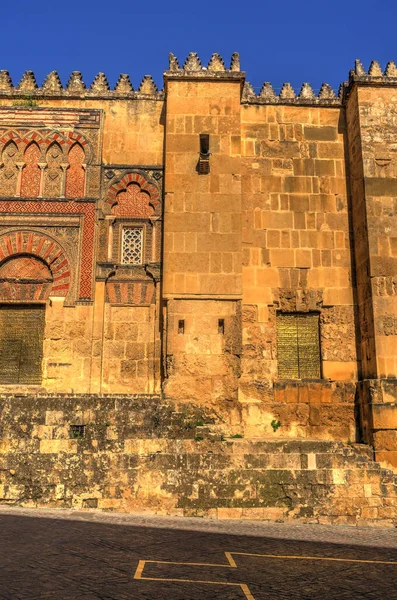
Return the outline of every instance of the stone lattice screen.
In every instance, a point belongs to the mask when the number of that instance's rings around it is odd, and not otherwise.
[[[143,228],[125,227],[122,231],[122,251],[121,260],[122,264],[141,264],[143,259]]]

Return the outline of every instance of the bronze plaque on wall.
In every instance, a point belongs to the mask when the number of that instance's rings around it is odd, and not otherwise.
[[[41,384],[42,376],[43,343],[45,320],[45,305],[8,305],[2,304],[0,308],[0,384],[15,384],[36,385]]]
[[[317,379],[321,378],[321,365],[319,331],[319,317],[318,313],[308,313],[284,314],[282,313],[277,315],[277,342],[278,364],[278,373],[280,378],[291,379],[302,379],[306,378]]]

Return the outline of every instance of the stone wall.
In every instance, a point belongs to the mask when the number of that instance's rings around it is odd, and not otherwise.
[[[242,433],[249,438],[293,438],[327,440],[338,440],[350,443],[362,439],[359,422],[356,413],[357,392],[355,383],[344,381],[278,381],[273,383],[263,385],[257,384],[257,392],[261,397],[261,401],[242,401],[225,411],[225,419],[232,431],[237,434]]]
[[[241,337],[241,307],[239,302],[228,300],[173,299],[167,301],[167,311],[165,361],[165,373],[166,377],[164,389],[166,397],[188,400],[194,398],[202,405],[220,406],[237,400],[240,371]]]
[[[114,306],[107,304],[105,308],[105,317],[103,339],[103,362],[101,379],[103,383],[103,393],[122,393],[157,393],[160,388],[160,348],[157,339],[159,334],[158,329],[158,317],[155,310],[155,305],[141,306]]]
[[[182,80],[177,72],[167,71],[166,76],[167,112],[165,148],[164,283],[163,289],[165,328],[164,357],[165,392],[169,397],[192,399],[204,404],[236,400],[240,367],[241,325],[241,215],[240,112],[241,73],[228,71],[219,79]],[[200,134],[209,135],[209,172],[203,175],[199,169]]]
[[[394,93],[391,89],[380,89],[374,90],[366,88],[357,90],[357,100],[362,154],[365,197],[365,211],[367,232],[372,301],[375,325],[376,373],[378,377],[395,377],[397,372],[397,309],[395,300],[397,293],[397,218],[396,196],[397,190],[397,169],[394,158],[396,127],[395,121],[397,109]]]
[[[42,387],[50,391],[77,392],[89,392],[90,388],[92,372],[92,357],[96,350],[93,347],[92,333],[93,325],[93,307],[85,305],[79,305],[72,307],[65,307],[63,299],[53,297],[46,309],[46,323],[44,335],[43,379]]]
[[[197,55],[191,52],[182,68],[172,54],[161,93],[148,75],[135,91],[127,75],[122,75],[113,90],[101,72],[87,89],[80,73],[73,72],[65,88],[54,71],[39,88],[32,72],[28,71],[16,87],[6,71],[0,71],[0,306],[39,303],[45,308],[41,384],[28,390],[76,393],[164,393],[167,398],[213,408],[234,434],[328,439],[375,444],[379,457],[396,467],[394,380],[397,376],[396,245],[395,91],[397,67],[390,62],[384,73],[374,62],[367,73],[358,61],[338,96],[324,83],[317,97],[308,83],[297,93],[285,83],[278,96],[267,82],[257,96],[240,69],[239,55],[233,54],[229,69],[216,53],[205,68]],[[315,370],[285,375],[280,366],[290,360],[289,348],[277,338],[283,319],[313,317],[315,344],[301,345],[300,367],[316,347]],[[0,328],[0,347],[17,347],[7,327]],[[26,391],[26,382],[14,378],[12,390]]]
[[[372,461],[372,454],[368,447],[325,441],[260,441],[214,437],[206,439],[215,415],[188,404],[165,403],[155,396],[130,397],[50,396],[0,397],[0,504],[32,507],[79,508],[221,518],[243,518],[342,524],[396,526],[397,490],[396,476]]]
[[[79,73],[73,73],[64,92],[56,74],[52,73],[39,90],[32,72],[26,73],[16,90],[5,71],[0,75],[0,151],[3,161],[0,170],[0,259],[2,263],[0,278],[0,302],[11,303],[41,302],[45,307],[45,319],[41,388],[51,391],[73,392],[128,391],[152,392],[159,389],[160,372],[159,291],[159,269],[162,238],[161,218],[163,126],[162,115],[164,100],[151,79],[145,78],[137,92],[133,92],[128,78],[124,77],[113,96],[102,73],[87,91]],[[126,225],[144,228],[143,266],[120,268],[122,227]],[[40,265],[44,262],[48,271],[48,282],[24,272],[19,257],[32,254]],[[80,188],[69,185],[68,178],[73,169],[70,152],[76,147],[82,154],[83,164],[79,166]],[[31,148],[36,152],[38,163],[30,163]],[[14,384],[14,389],[27,389],[24,381]],[[130,204],[137,199],[140,203],[139,210]],[[30,93],[36,100],[25,100]],[[138,196],[130,193],[139,189]]]
[[[243,195],[245,224],[243,244],[244,252],[244,290],[243,301],[246,306],[245,338],[257,349],[257,355],[247,355],[247,370],[242,372],[249,381],[259,378],[270,380],[277,378],[277,350],[275,344],[275,319],[277,310],[287,312],[317,310],[321,313],[321,339],[323,375],[325,379],[355,379],[357,375],[357,362],[355,342],[354,305],[351,269],[350,234],[345,168],[345,130],[344,113],[338,108],[253,106],[245,105],[242,111],[242,123],[244,155]],[[265,350],[256,343],[261,337]],[[343,334],[339,337],[335,335],[337,329]]]
[[[356,381],[358,366],[356,347],[354,286],[352,278],[351,231],[349,220],[349,199],[346,181],[345,116],[340,107],[276,106],[247,104],[242,106],[242,135],[243,260],[243,345],[240,401],[261,403],[250,410],[264,413],[269,424],[282,413],[281,422],[294,431],[314,431],[317,426],[329,428],[347,425],[354,421],[354,397],[341,409],[335,386],[325,387],[326,394],[331,393],[337,419],[332,423],[320,412],[309,417],[307,400],[299,401],[294,384],[287,384],[289,403],[276,409],[279,393],[274,394],[272,382],[278,380],[278,361],[276,331],[277,314],[314,311],[320,315],[320,340],[323,380]],[[307,398],[307,386],[303,385],[303,397]]]
[[[397,443],[395,438],[397,391],[394,380],[397,372],[397,308],[396,303],[397,245],[396,169],[395,160],[395,132],[396,99],[392,88],[357,87],[349,97],[347,105],[349,146],[352,166],[353,211],[352,215],[355,232],[355,253],[357,268],[359,329],[363,356],[363,380],[360,384],[360,416],[365,440],[375,445],[377,459],[397,468]]]
[[[165,172],[164,263],[164,283],[163,294],[166,299],[178,295],[199,295],[203,297],[220,296],[240,297],[241,293],[241,224],[240,103],[241,77],[239,73],[229,73],[230,77],[219,81],[185,81],[166,72],[167,114],[165,145]],[[200,137],[202,133],[210,135],[210,171],[208,175],[199,175],[198,168]]]

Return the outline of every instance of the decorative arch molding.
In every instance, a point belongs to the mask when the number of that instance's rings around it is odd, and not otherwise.
[[[85,155],[85,164],[89,164],[92,162],[93,154],[93,150],[91,145],[83,134],[74,131],[70,131],[66,138],[66,144],[69,146],[68,151],[69,152],[71,146],[75,145],[77,143],[83,148]]]
[[[23,230],[6,233],[0,236],[0,301],[19,301],[46,300],[51,295],[66,297],[71,287],[71,272],[69,260],[65,252],[58,242],[51,237],[35,231]],[[46,267],[50,275],[46,276]]]
[[[139,189],[139,193],[144,193],[148,195],[148,204],[153,208],[153,216],[161,216],[161,210],[160,193],[157,186],[151,182],[139,172],[129,172],[122,177],[119,181],[111,185],[108,191],[107,198],[105,204],[105,212],[109,214],[114,211],[119,203],[119,199],[124,192],[125,194],[130,186],[137,186]]]
[[[53,142],[57,142],[63,149],[66,157],[70,149],[76,142],[80,144],[84,150],[85,156],[85,164],[91,164],[93,157],[93,150],[91,145],[87,139],[81,132],[71,131],[65,134],[57,130],[31,130],[23,133],[13,130],[8,130],[1,135],[0,142],[1,150],[11,139],[18,147],[22,156],[25,151],[27,146],[34,141],[41,147],[43,159],[48,148]]]
[[[0,266],[0,300],[17,302],[46,301],[50,295],[53,282],[53,278],[51,272],[46,263],[34,256],[28,255],[14,255],[3,262]]]
[[[93,294],[94,249],[96,236],[95,225],[95,215],[96,207],[93,202],[80,202],[71,200],[67,202],[61,201],[43,202],[39,200],[20,201],[19,199],[8,200],[0,199],[0,213],[13,213],[19,215],[29,215],[29,214],[46,216],[51,215],[79,215],[81,219],[81,245],[79,245],[81,253],[78,281],[78,300],[91,301]]]
[[[0,138],[0,195],[27,198],[82,198],[86,196],[87,174],[87,167],[93,160],[93,148],[85,136],[78,131],[61,132],[56,130],[43,129],[39,130],[20,131],[10,130],[3,133]],[[55,146],[61,150],[57,161],[51,160],[49,151]],[[16,148],[13,157],[8,156],[7,149],[12,145]],[[79,157],[76,163],[76,149]]]

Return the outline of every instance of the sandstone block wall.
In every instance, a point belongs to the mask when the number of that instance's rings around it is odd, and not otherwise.
[[[391,89],[365,89],[357,89],[357,95],[351,99],[351,111],[357,110],[356,121],[360,134],[365,198],[364,216],[366,220],[368,261],[371,289],[372,306],[374,323],[374,342],[376,353],[376,377],[395,377],[397,372],[397,309],[395,300],[396,292],[397,254],[397,229],[396,210],[397,170],[393,160],[395,147],[394,140],[396,132],[395,117],[397,109],[394,93]]]
[[[331,439],[352,442],[358,439],[362,439],[359,422],[356,414],[356,382],[338,381],[299,381],[295,382],[286,380],[260,386],[257,383],[257,395],[262,401],[241,401],[235,406],[227,411],[226,421],[231,431],[236,434],[242,434],[249,438],[258,437],[269,438],[303,438],[323,440]]]
[[[52,298],[46,310],[46,322],[44,338],[43,377],[42,387],[49,391],[80,392],[89,392],[92,373],[92,356],[95,351],[92,346],[93,310],[91,306],[82,305],[74,307],[65,307],[62,299]]]
[[[357,289],[359,324],[363,361],[363,380],[360,384],[359,406],[364,438],[375,446],[377,459],[397,467],[397,446],[394,435],[396,423],[394,416],[397,398],[397,390],[394,384],[397,372],[396,285],[397,262],[396,245],[397,236],[396,203],[396,168],[394,158],[394,147],[396,99],[392,88],[357,87],[348,99],[347,112],[349,127],[348,134],[353,177],[352,182],[352,218],[355,231],[355,254],[357,258]]]
[[[36,397],[1,397],[0,402],[2,417],[0,428],[0,504],[32,507],[102,509],[107,510],[221,518],[242,518],[334,524],[396,526],[397,490],[396,475],[372,461],[368,447],[325,441],[257,441],[226,438],[222,441],[204,439],[196,434],[215,417],[188,404],[163,403],[158,396],[122,397],[68,396]]]
[[[105,309],[104,352],[101,379],[103,383],[102,392],[141,393],[143,389],[146,393],[153,393],[159,390],[159,383],[160,350],[155,341],[158,327],[154,305],[145,306],[126,306],[122,307],[114,306],[108,304]]]
[[[317,97],[307,83],[298,94],[286,83],[278,96],[267,82],[256,96],[234,54],[229,69],[216,54],[205,69],[197,55],[191,52],[182,68],[172,54],[161,93],[148,75],[135,92],[127,75],[122,75],[113,90],[101,72],[87,89],[80,73],[73,72],[65,88],[54,71],[39,88],[32,72],[26,72],[17,87],[5,70],[0,75],[0,306],[40,304],[46,308],[39,390],[107,394],[164,392],[167,398],[216,408],[234,432],[252,436],[314,437],[375,444],[378,456],[396,466],[394,381],[397,376],[396,284],[397,262],[396,246],[395,87],[397,68],[390,62],[384,74],[376,62],[367,73],[359,62],[338,96],[324,83]],[[281,374],[280,365],[288,353],[277,341],[278,326],[285,316],[318,316],[318,367],[315,376]],[[2,327],[0,347],[17,346]],[[12,389],[24,390],[27,384],[15,377]],[[209,140],[209,154],[201,147],[202,136]],[[304,345],[298,360],[305,361]]]
[[[222,296],[241,296],[241,229],[240,104],[241,82],[239,77],[234,81],[186,81],[174,79],[169,71],[166,81],[167,105],[165,148],[165,196],[164,283],[163,294],[165,298],[181,295]],[[204,133],[210,135],[210,174],[201,176],[197,171],[200,146],[200,136]]]
[[[319,313],[322,374],[323,379],[356,381],[358,366],[356,347],[354,285],[352,278],[351,231],[349,220],[349,201],[346,177],[346,148],[344,112],[338,106],[330,108],[288,106],[242,105],[243,184],[243,352],[240,397],[243,401],[255,400],[265,402],[269,415],[274,414],[274,403],[278,398],[270,382],[278,380],[278,363],[276,327],[277,314],[314,311]],[[284,406],[282,422],[301,427],[302,421],[297,418],[297,405],[293,401],[288,415]],[[354,403],[353,398],[344,408],[341,424],[354,420]],[[332,403],[339,405],[337,394]],[[294,397],[294,385],[289,394]],[[345,414],[349,405],[350,415]]]
[[[164,390],[166,396],[175,399],[194,399],[203,405],[221,406],[225,403],[237,400],[240,371],[241,337],[241,305],[239,301],[229,300],[181,299],[168,300],[166,307],[167,311],[165,359],[165,368],[166,382]]]

